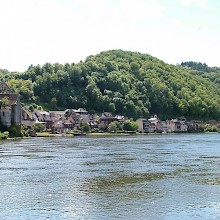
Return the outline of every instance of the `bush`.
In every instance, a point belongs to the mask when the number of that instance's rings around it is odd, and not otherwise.
[[[9,137],[9,133],[10,132],[6,131],[2,133],[0,131],[0,139],[7,139]]]
[[[92,128],[91,131],[91,133],[99,133],[101,131],[97,128]]]
[[[42,132],[46,130],[46,128],[45,124],[41,123],[35,123],[34,126],[33,126],[35,131],[38,132]]]
[[[113,121],[115,122],[110,123],[109,127],[109,131],[112,132],[116,133],[117,132],[120,130],[122,130],[122,125],[117,121]]]
[[[90,128],[88,123],[84,122],[82,122],[82,131],[87,133],[88,132],[90,131]]]
[[[124,122],[123,130],[124,129],[126,131],[137,131],[138,127],[138,124],[136,122],[127,120],[127,121]]]
[[[218,130],[218,129],[214,124],[213,126],[208,124],[207,123],[204,127],[204,132],[217,132]]]
[[[9,133],[9,136],[12,137],[21,137],[22,136],[21,131],[21,126],[20,125],[12,124],[8,129]]]

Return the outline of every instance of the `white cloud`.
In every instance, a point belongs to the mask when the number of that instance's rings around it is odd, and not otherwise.
[[[181,4],[185,6],[189,6],[195,3],[199,5],[200,7],[205,8],[207,4],[207,0],[180,0]]]

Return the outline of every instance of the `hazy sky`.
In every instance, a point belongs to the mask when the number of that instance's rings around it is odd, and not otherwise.
[[[145,53],[152,55],[168,63],[175,64],[184,61],[196,61],[205,62],[211,66],[220,66],[220,27],[219,23],[220,19],[220,0],[0,0],[0,68],[12,71],[23,71],[27,69],[29,65],[42,65],[47,62],[56,63],[76,63],[90,55],[94,55],[102,51],[114,49],[120,49]]]

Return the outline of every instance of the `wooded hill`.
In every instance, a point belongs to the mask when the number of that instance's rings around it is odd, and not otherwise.
[[[21,94],[23,103],[29,103],[32,109],[37,104],[44,106],[48,110],[53,110],[82,107],[87,109],[90,113],[107,111],[124,115],[134,119],[141,117],[148,117],[153,114],[157,114],[162,119],[166,119],[184,116],[188,119],[220,119],[220,73],[218,68],[209,71],[205,70],[201,71],[183,63],[177,66],[167,64],[160,60],[147,54],[117,50],[110,50],[94,56],[90,56],[83,62],[62,65],[57,63],[53,64],[47,63],[43,66],[30,66],[26,72],[22,73],[9,73],[7,70],[1,71],[1,78],[7,81],[9,85],[17,92]]]

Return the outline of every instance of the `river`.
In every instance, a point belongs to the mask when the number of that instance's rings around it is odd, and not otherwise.
[[[162,219],[168,220],[189,219],[220,219],[220,134],[171,134],[169,135],[144,135],[104,137],[58,138],[35,138],[12,141],[1,141],[0,146],[0,220],[53,219]]]

